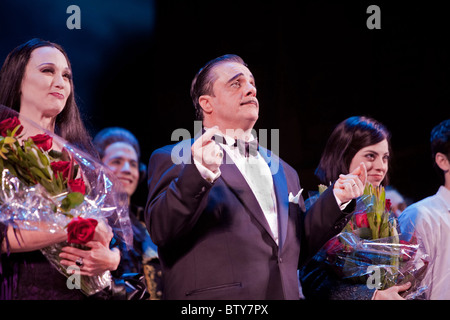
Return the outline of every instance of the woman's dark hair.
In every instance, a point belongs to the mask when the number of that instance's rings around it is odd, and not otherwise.
[[[9,53],[0,71],[0,103],[20,113],[21,95],[21,87],[26,67],[34,50],[41,47],[50,47],[58,49],[65,57],[69,68],[72,74],[70,61],[64,49],[58,44],[35,38],[17,47]],[[74,86],[72,78],[70,78],[71,92],[64,108],[61,113],[57,115],[55,122],[55,133],[59,135],[69,142],[83,150],[95,156],[95,150],[91,142],[91,138],[82,121],[74,96]]]
[[[226,54],[210,61],[203,66],[198,72],[195,76],[191,84],[191,88],[190,92],[193,103],[195,108],[197,120],[203,120],[203,110],[199,104],[199,100],[200,96],[205,95],[213,95],[213,85],[217,78],[217,77],[213,71],[214,67],[222,63],[229,62],[236,62],[247,66],[243,60],[243,59],[236,55],[232,54]]]
[[[435,158],[437,153],[441,153],[445,155],[450,162],[450,119],[448,119],[443,121],[437,125],[432,129],[430,138],[432,159],[434,167],[441,179],[441,182],[445,183],[445,174],[443,170],[436,164]]]
[[[333,182],[339,178],[339,174],[348,174],[350,165],[353,158],[358,151],[365,147],[376,144],[386,139],[390,148],[390,134],[386,127],[379,122],[371,118],[360,116],[355,116],[347,119],[338,124],[330,136],[328,140],[320,161],[315,173],[322,183],[327,185],[331,182]],[[388,179],[387,174],[381,184],[387,185]]]

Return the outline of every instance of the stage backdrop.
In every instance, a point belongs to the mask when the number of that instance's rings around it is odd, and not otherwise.
[[[297,170],[305,190],[315,190],[318,183],[314,173],[329,134],[339,122],[352,115],[365,115],[373,117],[385,124],[392,133],[392,164],[390,170],[391,184],[412,201],[434,194],[439,186],[430,155],[429,138],[431,128],[449,116],[450,91],[449,80],[450,72],[448,42],[449,28],[445,10],[435,2],[414,3],[403,1],[363,1],[216,1],[132,0],[16,1],[0,1],[0,58],[1,62],[13,48],[35,36],[61,44],[68,52],[73,68],[77,100],[92,136],[106,126],[122,126],[132,131],[141,142],[144,163],[155,148],[171,143],[171,133],[179,127],[194,131],[194,111],[189,95],[191,80],[200,67],[210,59],[228,53],[238,54],[245,60],[256,79],[260,104],[260,118],[255,129],[279,129],[279,155]],[[136,197],[143,203],[147,194],[144,186]],[[378,5],[379,16],[368,9],[370,5]]]

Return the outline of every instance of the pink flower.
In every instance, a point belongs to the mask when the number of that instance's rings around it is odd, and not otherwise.
[[[367,219],[367,214],[364,212],[360,213],[358,213],[355,215],[355,219],[357,227],[360,228],[368,228],[369,226],[368,217]]]
[[[386,199],[385,203],[385,207],[386,211],[390,211],[392,204],[390,199]]]

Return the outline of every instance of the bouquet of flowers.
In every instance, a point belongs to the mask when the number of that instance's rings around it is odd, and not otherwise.
[[[355,212],[341,233],[330,239],[316,255],[314,259],[325,263],[331,271],[339,278],[354,284],[365,284],[370,289],[386,289],[397,284],[402,284],[410,281],[413,285],[401,295],[408,299],[420,298],[426,287],[420,287],[420,281],[424,278],[428,260],[427,256],[420,257],[425,264],[420,268],[415,267],[414,260],[419,245],[415,242],[406,242],[399,239],[397,220],[390,207],[390,200],[386,199],[384,186],[377,187],[367,184],[363,195],[357,199]],[[319,189],[319,195],[328,187],[321,185]],[[315,201],[314,197],[307,200],[307,206]]]
[[[11,224],[17,228],[24,230],[36,230],[53,233],[70,229],[68,241],[41,249],[42,252],[56,269],[68,277],[73,273],[60,263],[59,254],[62,248],[73,243],[80,246],[92,239],[97,223],[101,220],[110,225],[117,239],[124,242],[128,248],[132,246],[132,231],[128,213],[127,197],[115,187],[114,179],[104,166],[58,136],[47,131],[22,116],[12,116],[0,122],[0,170],[1,176],[0,199],[0,221]],[[95,277],[81,276],[81,289],[87,296],[106,288],[112,280],[109,271],[102,275]],[[22,123],[27,122],[27,128],[34,127],[45,133],[24,139]],[[55,145],[59,147],[60,152],[51,148]],[[90,222],[90,227],[86,228],[86,221]]]

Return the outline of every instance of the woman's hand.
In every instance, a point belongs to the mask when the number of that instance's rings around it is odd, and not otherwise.
[[[362,161],[359,167],[358,167],[352,172],[346,175],[341,174],[338,179],[334,185],[333,191],[335,195],[341,202],[341,203],[345,203],[360,196],[364,193],[365,184],[367,180],[367,172],[365,164]]]
[[[408,290],[411,286],[411,284],[412,283],[408,282],[402,285],[397,285],[389,288],[385,290],[376,290],[372,298],[372,300],[406,300],[398,293]]]
[[[79,274],[83,275],[92,276],[100,275],[109,270],[116,270],[120,262],[120,252],[117,248],[109,249],[109,241],[106,247],[101,241],[91,241],[85,244],[91,250],[84,250],[69,246],[63,247],[62,251],[59,256],[61,257],[61,264],[67,266],[75,266],[80,270]],[[81,257],[82,265],[76,265],[76,261]]]
[[[97,241],[102,243],[104,246],[109,247],[109,245],[113,237],[113,235],[112,228],[106,223],[102,220],[100,218],[98,221],[98,225],[96,226],[93,241]]]

